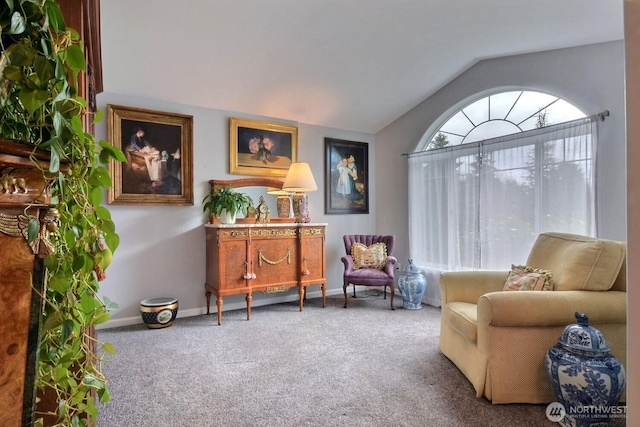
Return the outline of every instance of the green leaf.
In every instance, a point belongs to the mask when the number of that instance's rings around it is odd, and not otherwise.
[[[111,396],[107,387],[104,388],[98,391],[98,394],[100,402],[102,403],[106,403],[110,401],[111,400]]]
[[[53,329],[56,328],[62,324],[63,318],[62,320],[62,315],[58,312],[54,312],[54,313],[46,317],[46,318],[43,323],[43,333]]]
[[[110,212],[106,207],[102,206],[97,206],[95,210],[97,217],[103,220],[111,220],[111,216]]]
[[[107,249],[102,250],[97,252],[94,258],[96,263],[102,270],[106,270],[106,269],[110,264],[112,260],[112,254],[111,250],[107,248]]]
[[[84,136],[82,120],[79,116],[79,115],[74,112],[74,114],[72,118],[71,119],[71,125],[77,135],[80,139],[79,143],[85,142],[84,141]],[[74,109],[75,111],[75,107],[74,105]]]
[[[46,58],[41,56],[37,56],[34,61],[34,68],[40,82],[41,87],[45,88],[48,81],[54,77],[54,69],[50,61]]]
[[[103,297],[103,298],[105,306],[105,309],[110,310],[118,309],[119,308],[118,304],[111,300],[106,296]]]
[[[38,220],[34,218],[30,218],[28,224],[28,242],[30,243],[34,241],[38,235],[40,230],[40,224]]]
[[[26,25],[25,18],[17,11],[12,14],[11,20],[11,24],[6,34],[20,34],[26,31]],[[13,7],[11,4],[10,6],[12,9]]]
[[[43,149],[47,149],[53,144],[60,139],[58,138],[60,137],[55,136],[49,139],[49,140],[42,143],[38,144],[38,148]]]
[[[70,283],[69,279],[59,276],[54,276],[49,279],[48,284],[48,288],[52,289],[61,294],[63,294],[68,291]]]
[[[54,113],[53,119],[53,123],[54,129],[57,135],[62,135],[64,127],[66,123],[66,120],[64,116],[57,109]]]
[[[103,222],[100,228],[101,232],[105,235],[110,234],[115,234],[115,224],[111,221],[103,221]]]
[[[66,319],[62,322],[61,329],[61,341],[62,343],[66,343],[68,339],[71,335],[73,331],[74,327],[74,322],[70,319]]]
[[[79,45],[71,45],[63,54],[66,60],[66,64],[73,70],[78,71],[83,71],[85,68],[85,58],[84,53],[82,49]]]
[[[90,196],[89,194],[91,203],[95,206],[100,206],[102,202],[103,198],[103,192],[101,188],[95,188],[91,189]]]
[[[60,400],[58,404],[58,417],[59,419],[63,419],[65,411],[66,403],[66,399],[60,399]]]
[[[119,236],[116,234],[107,234],[109,235],[105,235],[105,241],[107,245],[112,251],[112,252],[116,252],[115,251],[119,245],[119,240],[120,242]]]
[[[54,173],[58,172],[59,171],[60,163],[60,155],[59,155],[55,145],[54,144],[51,148],[50,153],[50,157],[49,172]]]
[[[105,342],[104,344],[103,342],[102,348],[104,352],[109,354],[114,355],[116,354],[116,347],[111,343]]]
[[[101,308],[101,304],[91,295],[85,292],[81,297],[80,301],[80,305],[84,313],[89,314],[93,313],[97,308]]]
[[[93,323],[97,325],[100,324],[107,322],[110,318],[110,313],[106,311],[103,311],[95,316],[93,319]]]
[[[104,116],[104,114],[103,110],[98,109],[95,113],[93,124],[95,124],[103,120]]]
[[[21,68],[15,65],[11,64],[8,64],[4,69],[3,74],[5,78],[11,81],[18,82],[23,80],[24,76]]]
[[[37,90],[24,87],[20,90],[19,95],[20,101],[31,115],[44,104],[48,96],[48,92],[41,90]]]
[[[77,256],[73,258],[72,267],[75,272],[77,272],[83,270],[85,264],[84,259],[85,258],[81,256]]]
[[[13,45],[8,49],[6,53],[9,57],[9,61],[12,65],[20,67],[29,67],[33,62],[36,56],[36,51],[32,48],[28,47],[21,43],[18,43]]]
[[[62,12],[61,11],[58,2],[54,1],[47,1],[44,5],[44,15],[48,18],[48,22],[52,29],[56,32],[60,32],[66,30],[66,28]]]
[[[92,170],[89,178],[89,182],[91,185],[105,187],[110,187],[112,184],[110,175],[107,169],[103,167],[97,167]]]

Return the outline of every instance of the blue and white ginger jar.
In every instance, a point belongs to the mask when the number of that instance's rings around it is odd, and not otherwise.
[[[578,323],[567,326],[557,344],[548,351],[545,361],[545,365],[558,402],[564,406],[566,415],[560,422],[563,426],[580,427],[587,426],[592,427],[609,426],[609,420],[615,412],[611,409],[617,406],[626,384],[626,375],[623,365],[610,353],[610,348],[599,330],[590,326],[587,315],[575,312]]]
[[[427,280],[420,272],[419,267],[413,263],[411,259],[409,259],[408,264],[400,275],[398,282],[398,286],[403,298],[403,308],[408,309],[417,310],[422,308],[421,302],[427,287]]]

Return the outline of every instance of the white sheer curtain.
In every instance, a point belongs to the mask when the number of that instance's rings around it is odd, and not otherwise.
[[[442,270],[481,269],[509,269],[510,265],[524,263],[531,246],[540,232],[557,231],[596,236],[595,181],[595,168],[598,115],[561,124],[488,140],[409,155],[409,221],[410,253],[416,263],[427,268]]]

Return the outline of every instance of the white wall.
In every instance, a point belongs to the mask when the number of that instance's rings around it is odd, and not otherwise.
[[[410,256],[406,221],[408,217],[407,201],[408,197],[407,158],[400,154],[414,151],[428,128],[435,123],[442,124],[447,117],[471,99],[497,89],[526,88],[549,93],[565,99],[589,115],[609,110],[611,114],[601,125],[598,153],[598,215],[599,237],[626,240],[626,203],[624,72],[624,47],[622,41],[537,53],[491,59],[480,61],[406,114],[376,134],[377,158],[377,229],[397,235],[396,254],[404,263]]]
[[[241,117],[297,125],[299,133],[298,159],[309,163],[319,188],[317,192],[309,193],[310,213],[313,222],[328,222],[326,242],[327,262],[327,286],[329,294],[342,293],[342,264],[339,258],[345,253],[341,235],[354,233],[371,234],[375,228],[375,209],[371,208],[371,214],[335,215],[324,215],[324,138],[329,137],[369,143],[370,164],[374,162],[376,151],[373,135],[294,123],[284,120],[244,115],[240,112],[211,110],[112,93],[103,93],[98,96],[98,107],[106,113],[106,104],[113,104],[190,115],[194,116],[194,206],[148,206],[108,205],[122,241],[113,258],[113,262],[107,270],[107,279],[101,283],[101,293],[117,303],[120,308],[112,312],[112,320],[103,326],[110,327],[141,322],[139,304],[142,299],[164,296],[179,298],[179,317],[205,313],[204,281],[205,277],[205,235],[203,225],[205,221],[201,203],[209,188],[208,179],[234,179],[246,176],[229,175],[229,117]],[[254,294],[253,306],[288,300],[297,300],[297,291],[293,289],[283,294],[263,295],[259,293]],[[224,298],[224,310],[245,307],[244,295]],[[106,120],[96,125],[96,139],[107,139]],[[375,207],[375,173],[370,173],[370,207]],[[319,293],[319,286],[309,288],[309,297]]]

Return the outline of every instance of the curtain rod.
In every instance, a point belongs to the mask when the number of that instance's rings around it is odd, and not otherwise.
[[[609,117],[610,115],[610,114],[609,110],[605,110],[602,112],[597,114],[601,121],[604,121],[605,119],[605,117]]]
[[[605,118],[610,116],[610,112],[609,110],[605,110],[601,112],[593,115],[591,117],[597,116],[600,120],[601,121],[605,121]],[[403,153],[400,155],[404,156],[408,156],[412,154],[418,153],[420,152],[413,152],[409,153]],[[451,148],[449,147],[442,147],[445,148]],[[588,116],[585,118],[590,117]]]

